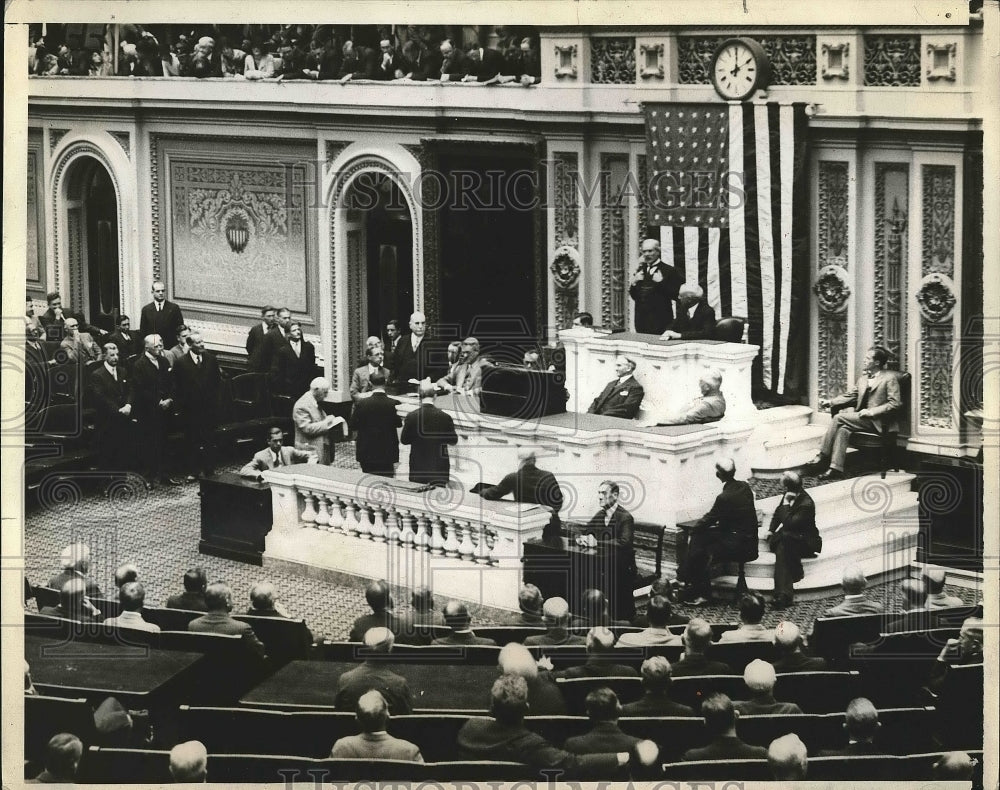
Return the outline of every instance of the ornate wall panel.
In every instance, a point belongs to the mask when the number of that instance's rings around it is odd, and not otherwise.
[[[26,240],[26,286],[30,291],[44,292],[46,287],[45,223],[44,212],[44,180],[42,171],[43,153],[41,137],[40,133],[29,133],[27,157],[27,188],[26,201],[27,217]]]
[[[909,167],[905,164],[875,163],[875,193],[874,216],[875,220],[874,259],[874,343],[888,349],[895,356],[889,367],[902,370],[907,370],[906,311],[907,234],[909,201]]]
[[[632,84],[636,82],[636,42],[634,37],[609,38],[605,37],[590,38],[591,54],[591,82],[605,84]]]
[[[864,85],[869,86],[894,87],[918,87],[921,83],[920,35],[864,35]]]
[[[649,202],[647,198],[648,188],[648,176],[646,158],[645,154],[639,154],[636,159],[638,190],[639,190],[638,203],[638,231],[640,238],[644,239],[649,231],[648,228],[648,213],[647,208]]]
[[[819,306],[818,321],[818,395],[820,399],[829,399],[846,392],[849,375],[847,368],[848,334],[847,328],[849,289],[845,277],[849,264],[848,244],[849,234],[849,167],[847,161],[821,161],[819,165],[818,234],[818,274],[816,288]]]
[[[626,327],[626,287],[628,276],[628,245],[626,219],[628,208],[625,192],[628,187],[628,155],[603,153],[600,158],[601,180],[601,324],[607,327]]]
[[[922,169],[922,233],[921,281],[916,290],[916,298],[921,315],[920,370],[920,425],[933,428],[955,428],[953,386],[954,345],[955,340],[952,320],[957,300],[954,282],[955,248],[956,171],[954,166],[924,165]]]
[[[341,141],[325,140],[324,152],[326,165],[328,169],[339,155],[350,145],[350,141]]]
[[[572,318],[579,309],[579,266],[577,253],[578,237],[578,218],[577,179],[579,175],[578,156],[575,152],[557,152],[553,156],[552,208],[556,247],[558,251],[550,267],[555,289],[556,313],[555,318],[557,328],[568,328],[572,323]]]
[[[59,129],[53,128],[49,130],[49,147],[50,153],[54,151],[62,139],[69,131],[68,129]]]
[[[815,85],[817,80],[816,36],[749,36],[760,42],[772,65],[771,85]],[[678,36],[677,42],[679,83],[684,84],[711,84],[709,69],[715,50],[730,36]]]

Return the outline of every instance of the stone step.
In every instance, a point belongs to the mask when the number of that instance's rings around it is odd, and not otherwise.
[[[809,425],[813,412],[812,407],[801,405],[789,405],[768,409],[764,409],[757,412],[759,425],[768,425],[769,429],[778,430],[799,426]]]
[[[884,480],[878,475],[865,475],[821,484],[807,489],[816,506],[817,521],[820,525],[832,514],[845,517],[869,515],[873,513],[882,514],[892,512],[894,507],[909,506],[911,490],[915,475],[903,472],[889,472]],[[768,522],[781,501],[781,494],[758,500],[756,506]]]
[[[785,471],[791,469],[801,469],[814,458],[820,446],[825,430],[821,426],[809,425],[795,425],[779,432],[767,431],[762,433],[760,444],[755,447],[750,463],[755,477],[766,479],[776,479]]]

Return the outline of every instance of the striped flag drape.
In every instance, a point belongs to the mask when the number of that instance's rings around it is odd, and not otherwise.
[[[807,396],[808,312],[808,179],[806,168],[807,121],[803,104],[771,103],[763,104],[645,104],[649,197],[647,236],[661,240],[661,258],[683,272],[686,281],[699,281],[718,317],[737,316],[748,319],[748,341],[762,348],[753,370],[753,386],[789,401]]]

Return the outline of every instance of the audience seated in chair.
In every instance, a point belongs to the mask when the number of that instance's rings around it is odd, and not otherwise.
[[[679,661],[672,663],[672,677],[715,675],[724,675],[733,674],[733,669],[723,662],[711,660],[706,656],[712,641],[712,629],[708,622],[700,618],[693,618],[689,622],[682,636],[682,642],[684,650]]]
[[[584,591],[582,598],[582,613],[571,623],[576,627],[592,627],[601,626],[605,627],[618,626],[629,626],[631,621],[623,620],[613,620],[610,614],[609,604],[605,595],[601,590],[592,588]]]
[[[121,605],[121,613],[117,616],[106,620],[107,624],[118,628],[133,629],[156,633],[160,632],[160,627],[143,619],[142,613],[145,597],[145,588],[139,581],[132,581],[123,584],[119,592],[119,601]]]
[[[946,571],[942,568],[928,568],[924,570],[923,577],[927,595],[925,607],[931,610],[953,607],[959,607],[964,605],[964,601],[960,597],[947,595],[944,591],[944,587],[946,580]]]
[[[368,630],[363,637],[365,648],[369,655],[359,666],[344,673],[338,679],[334,705],[338,710],[355,711],[362,695],[373,689],[379,691],[385,699],[392,715],[411,714],[413,707],[412,694],[406,679],[387,668],[384,658],[392,651],[394,643],[394,635],[388,628],[376,627]]]
[[[206,748],[200,741],[193,740],[178,744],[171,749],[169,757],[169,770],[174,783],[205,783],[207,775],[207,764],[208,756]]]
[[[134,563],[129,562],[122,565],[115,571],[114,579],[115,587],[120,591],[123,585],[129,582],[134,582],[139,581],[139,571],[137,567]]]
[[[496,646],[496,642],[492,639],[484,637],[477,637],[471,629],[471,616],[466,605],[461,602],[452,600],[446,603],[443,612],[445,622],[451,630],[450,635],[432,640],[432,645],[445,645],[458,646],[477,645]]]
[[[881,725],[878,718],[878,711],[868,698],[859,697],[849,703],[846,710],[844,727],[848,740],[847,746],[840,749],[824,749],[819,752],[819,756],[879,755],[885,753],[874,742]]]
[[[387,702],[379,690],[373,689],[361,695],[357,702],[356,715],[361,734],[342,737],[334,743],[330,756],[334,758],[375,759],[401,760],[422,763],[424,761],[418,746],[405,740],[393,737],[386,731],[390,715]]]
[[[671,602],[674,591],[675,582],[671,579],[662,577],[653,580],[650,586],[649,597],[651,599],[657,596],[661,596],[667,598]],[[646,612],[638,613],[631,621],[632,627],[646,628],[650,625]],[[686,626],[690,618],[672,612],[669,616],[668,625],[679,625]]]
[[[938,781],[967,781],[972,779],[976,762],[966,753],[958,751],[953,751],[942,754],[932,767],[932,777]]]
[[[230,614],[232,607],[232,594],[229,585],[220,580],[207,585],[205,596],[207,611],[205,615],[194,619],[188,623],[188,630],[192,632],[206,632],[241,636],[244,644],[254,655],[265,658],[265,648],[249,624],[236,620]]]
[[[369,629],[380,627],[387,628],[394,633],[402,630],[398,619],[393,612],[393,601],[388,584],[383,580],[369,582],[365,590],[365,598],[373,613],[358,617],[354,622],[349,633],[348,640],[352,642],[362,642],[365,634]]]
[[[186,571],[183,580],[184,592],[170,596],[164,605],[166,608],[208,612],[205,600],[205,593],[207,586],[207,576],[205,570],[199,566]]]
[[[633,667],[618,663],[614,648],[615,642],[614,634],[608,629],[604,627],[594,627],[589,630],[586,637],[586,647],[588,658],[585,664],[565,669],[554,674],[558,677],[571,678],[594,677],[637,677],[638,673]]]
[[[775,781],[801,781],[806,779],[808,762],[807,750],[805,745],[797,735],[791,733],[775,739],[770,744],[767,751],[768,764]]]
[[[808,656],[802,651],[803,640],[800,630],[796,624],[788,621],[779,622],[774,631],[774,642],[778,658],[773,665],[776,672],[785,673],[823,671],[827,669],[827,662],[825,658]]]
[[[843,571],[842,580],[842,586],[844,593],[844,599],[842,603],[828,609],[824,612],[823,617],[834,617],[854,615],[881,613],[885,608],[880,602],[868,600],[863,593],[867,585],[867,580],[861,569],[855,566],[850,566]]]
[[[554,746],[525,727],[524,717],[528,711],[528,691],[526,681],[520,676],[504,675],[495,681],[491,689],[490,712],[491,718],[474,718],[465,723],[458,734],[457,741],[459,756],[464,759],[522,762],[538,769],[560,769],[570,776],[586,778],[598,773],[606,773],[620,767],[627,767],[633,758],[631,752],[627,751],[575,755]],[[650,741],[641,741],[633,750],[642,765],[652,765],[658,755],[658,748]]]
[[[61,553],[60,560],[62,571],[49,579],[47,586],[55,590],[61,590],[67,580],[79,578],[84,580],[86,595],[90,597],[102,597],[101,588],[87,575],[90,568],[90,551],[88,547],[80,542],[66,547]]]
[[[673,633],[667,627],[671,621],[672,609],[669,601],[666,597],[658,595],[652,597],[648,603],[646,615],[650,626],[639,632],[624,632],[619,638],[617,647],[636,647],[671,644],[675,645],[681,642],[680,636]]]
[[[776,701],[773,694],[773,690],[776,682],[776,674],[773,666],[769,663],[759,659],[755,659],[746,666],[743,675],[745,684],[751,695],[749,699],[733,703],[736,710],[743,715],[793,715],[802,713],[800,707],[794,703]]]
[[[891,632],[907,630],[913,619],[922,612],[926,613],[928,627],[930,623],[930,616],[929,611],[925,606],[927,600],[926,587],[924,580],[907,578],[901,581],[899,587],[899,594],[902,604],[901,614],[889,620],[886,625],[886,631]]]
[[[624,705],[622,715],[636,717],[663,717],[696,716],[695,712],[692,708],[673,701],[668,697],[672,679],[672,669],[668,660],[662,656],[652,656],[643,662],[640,671],[644,693],[643,697],[636,701]]]
[[[520,615],[512,624],[514,625],[532,627],[544,625],[543,614],[543,597],[539,588],[533,584],[523,584],[519,591],[518,600]]]
[[[45,606],[40,609],[39,614],[57,617],[83,622],[98,622],[104,619],[102,613],[95,608],[86,595],[86,583],[81,577],[65,582],[60,590],[60,603],[56,606]]]
[[[567,630],[571,620],[571,616],[568,603],[564,598],[554,597],[546,600],[543,606],[543,618],[548,630],[543,634],[533,635],[525,638],[524,644],[528,646],[548,646],[571,645],[584,646],[586,642],[585,638],[581,635],[571,633]]]
[[[434,599],[432,590],[426,586],[421,586],[414,589],[411,594],[412,620],[415,625],[424,626],[435,626],[444,625],[443,614],[434,608]]]
[[[958,639],[949,639],[938,655],[931,670],[927,686],[930,691],[936,693],[940,690],[951,667],[984,664],[984,641],[983,620],[972,616],[963,622]]]
[[[498,664],[502,674],[524,677],[528,687],[528,701],[530,714],[534,716],[566,715],[566,704],[560,691],[549,672],[541,672],[532,655],[525,646],[515,643],[509,643],[500,650]]]
[[[739,628],[721,633],[719,643],[750,642],[772,642],[774,638],[774,630],[765,628],[761,623],[765,612],[765,605],[763,597],[756,593],[746,593],[740,598],[739,609],[741,624]]]
[[[682,757],[687,761],[751,759],[766,759],[767,751],[765,747],[745,744],[736,734],[736,723],[739,715],[728,696],[721,693],[711,693],[702,704],[702,714],[705,724],[705,728],[711,740],[706,746],[687,750]]]
[[[616,693],[609,688],[603,687],[589,691],[585,700],[587,715],[592,726],[589,732],[583,735],[567,738],[564,747],[568,752],[581,755],[609,751],[631,751],[642,739],[623,733],[618,724],[618,720],[624,713]]]
[[[75,780],[77,771],[83,752],[83,744],[77,736],[69,733],[58,733],[50,738],[47,745],[44,763],[45,767],[41,774],[29,781],[33,783],[58,783],[73,784]]]

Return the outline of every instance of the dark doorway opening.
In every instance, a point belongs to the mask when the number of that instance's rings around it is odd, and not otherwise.
[[[118,207],[114,186],[105,168],[95,163],[92,176],[86,185],[87,258],[89,314],[90,322],[108,333],[116,330],[115,323],[121,308],[119,294]]]
[[[413,272],[412,223],[407,206],[394,180],[379,174],[377,194],[379,198],[375,206],[366,213],[366,248],[368,301],[367,322],[367,334],[382,337],[388,320],[399,319],[405,324],[413,306]]]

